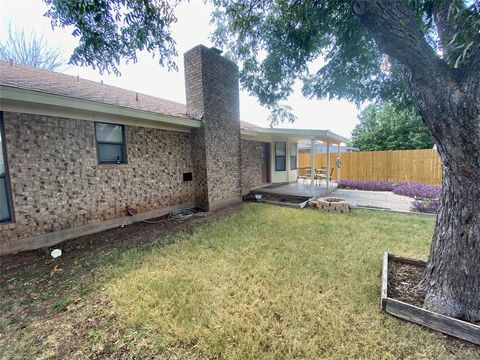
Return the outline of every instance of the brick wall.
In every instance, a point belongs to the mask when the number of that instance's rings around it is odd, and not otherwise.
[[[199,165],[207,174],[196,181],[206,180],[203,190],[201,182],[198,195],[203,197],[200,202],[210,209],[217,208],[231,202],[240,200],[241,192],[241,169],[239,103],[238,68],[234,63],[226,59],[214,50],[201,46],[197,46],[186,53],[184,57],[185,67],[187,113],[191,116],[202,119],[203,129],[194,131],[194,136],[199,138],[193,142],[205,145],[194,148],[198,153],[197,157],[205,162]]]
[[[125,130],[128,164],[112,165],[98,165],[93,122],[6,112],[4,116],[5,134],[14,208],[15,224],[9,227],[1,224],[0,239],[3,243],[26,237],[104,221],[124,216],[126,205],[136,208],[141,212],[193,201],[195,197],[195,186],[193,182],[183,182],[183,173],[193,171],[191,134],[125,125]]]
[[[112,165],[101,165],[97,164],[94,123],[89,121],[8,112],[4,113],[5,134],[11,183],[15,223],[0,226],[0,252],[8,252],[11,244],[25,240],[25,245],[22,249],[37,247],[40,238],[42,243],[50,243],[77,236],[80,226],[92,232],[91,225],[119,219],[126,215],[125,206],[137,208],[141,212],[156,210],[184,203],[195,203],[211,210],[241,199],[242,181],[242,159],[240,134],[238,69],[235,64],[221,56],[217,51],[201,46],[197,46],[185,54],[185,67],[187,111],[190,116],[202,120],[202,127],[185,133],[125,125],[125,135],[128,164]],[[255,160],[256,147],[248,143],[245,148],[245,184],[253,185],[261,181],[261,169],[257,172],[261,155]],[[184,172],[193,172],[193,182],[183,182]],[[48,241],[44,241],[45,235],[52,234]],[[62,231],[70,234],[56,237]]]
[[[242,188],[244,191],[249,189],[255,187],[261,186],[263,182],[262,175],[262,164],[263,150],[262,143],[257,141],[252,141],[242,140],[241,143],[242,171]]]

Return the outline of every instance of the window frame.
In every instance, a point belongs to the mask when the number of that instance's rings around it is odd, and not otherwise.
[[[121,124],[103,122],[99,122],[95,121],[94,124],[94,129],[96,145],[97,157],[97,161],[99,165],[122,165],[128,163],[127,158],[126,144],[125,131],[125,125]],[[122,142],[117,142],[99,141],[97,135],[97,124],[102,124],[106,125],[119,126],[122,128]],[[119,162],[115,161],[101,161],[100,156],[99,145],[121,145],[121,149],[123,161]]]
[[[0,112],[0,137],[2,137],[2,148],[4,165],[5,169],[3,174],[0,174],[0,178],[4,178],[5,182],[7,202],[7,206],[9,215],[9,217],[3,220],[0,220],[0,224],[6,224],[15,222],[13,207],[13,201],[12,197],[10,180],[6,149],[6,145],[5,130],[4,125],[3,112]]]
[[[297,160],[298,144],[296,143],[290,143],[290,170],[297,170]],[[295,146],[295,150],[294,154],[292,154],[292,146]],[[292,161],[293,157],[295,159]]]
[[[279,142],[275,142],[275,171],[286,171],[287,167],[286,165],[287,151],[287,142],[285,141],[281,141]],[[283,155],[277,155],[277,145],[279,144],[284,144],[285,154]],[[283,158],[283,168],[280,168],[279,169],[277,159],[279,158]]]

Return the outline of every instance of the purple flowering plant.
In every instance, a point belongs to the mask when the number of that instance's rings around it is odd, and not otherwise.
[[[441,192],[441,187],[434,185],[409,182],[405,182],[397,184],[387,181],[348,180],[340,180],[338,183],[338,188],[343,189],[351,189],[369,191],[391,191],[396,194],[410,197],[415,199],[411,204],[412,210],[424,213],[437,213],[440,203],[439,199]]]
[[[407,182],[396,184],[393,188],[393,193],[400,195],[406,196],[419,199],[436,199],[440,197],[441,191],[441,187],[434,185],[409,182]]]
[[[440,200],[436,199],[417,199],[419,200],[414,200],[411,205],[412,206],[412,210],[424,213],[436,213],[438,210],[440,204]]]
[[[386,181],[377,181],[355,180],[340,180],[338,183],[338,188],[343,189],[351,189],[369,191],[393,191],[393,183]]]

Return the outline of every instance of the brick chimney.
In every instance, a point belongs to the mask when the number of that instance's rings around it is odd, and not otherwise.
[[[202,121],[202,127],[193,131],[193,142],[194,178],[196,189],[196,203],[200,206],[212,210],[241,200],[241,164],[240,141],[239,98],[238,67],[232,62],[221,56],[219,50],[199,45],[184,54],[187,114]]]

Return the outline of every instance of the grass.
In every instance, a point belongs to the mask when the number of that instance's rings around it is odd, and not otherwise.
[[[53,283],[38,299],[25,303],[21,295],[0,299],[0,305],[5,314],[0,320],[0,358],[96,357],[101,358],[160,358],[270,359],[289,358],[314,359],[324,358],[409,359],[477,359],[480,355],[479,349],[461,342],[446,341],[443,336],[379,312],[380,271],[382,255],[385,250],[401,255],[423,258],[427,256],[434,220],[426,217],[357,210],[348,214],[333,214],[310,210],[297,210],[251,203],[238,213],[201,225],[192,234],[180,233],[159,239],[151,245],[115,252],[109,256],[91,253],[91,268],[87,264],[77,273],[48,275]],[[25,282],[34,284],[41,266],[33,264],[18,281],[9,282],[5,289],[14,296],[16,289],[25,290]]]

